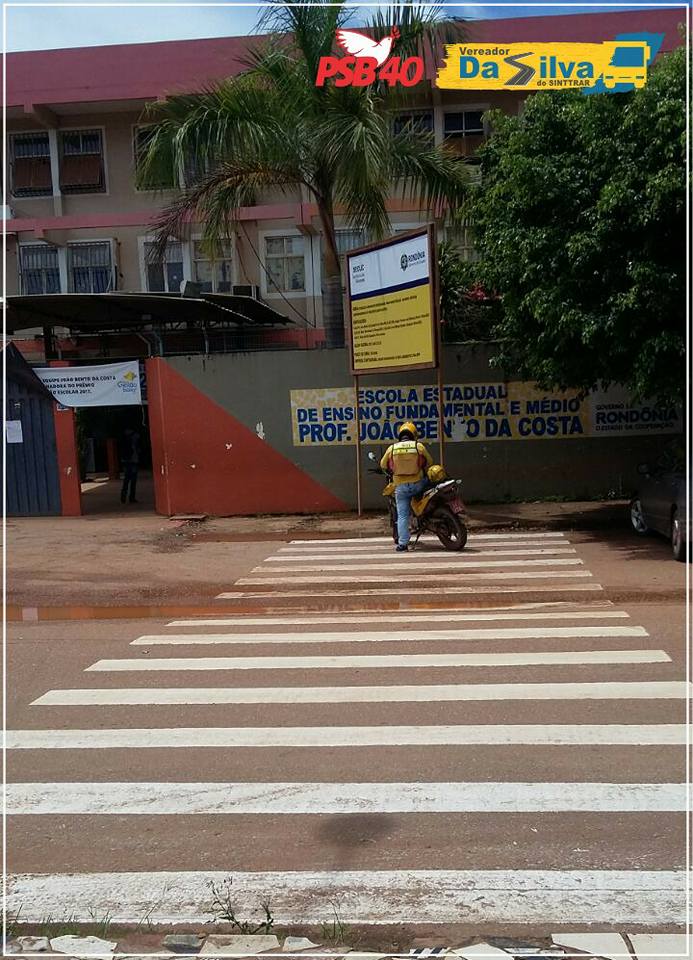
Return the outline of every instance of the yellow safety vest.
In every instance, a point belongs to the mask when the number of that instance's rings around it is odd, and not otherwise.
[[[383,459],[391,467],[395,484],[415,482],[423,477],[423,466],[431,459],[424,446],[420,441],[406,440],[396,442],[389,447]]]

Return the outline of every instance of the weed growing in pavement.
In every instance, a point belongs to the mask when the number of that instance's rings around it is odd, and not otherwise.
[[[350,927],[343,921],[339,914],[339,904],[333,900],[329,900],[332,911],[332,916],[331,920],[321,923],[321,937],[325,943],[344,944]]]
[[[144,926],[149,933],[154,931],[155,927],[151,919],[154,912],[159,905],[158,903],[151,906],[144,915],[138,922],[136,928],[139,932]]]
[[[270,902],[268,898],[259,903],[264,915],[264,920],[256,921],[239,919],[236,914],[236,907],[233,903],[231,889],[233,879],[229,877],[218,884],[213,881],[207,882],[212,896],[212,907],[216,920],[222,920],[230,922],[234,930],[243,935],[268,934],[272,931],[274,920],[270,908]]]
[[[94,925],[94,935],[103,938],[107,937],[112,921],[112,915],[107,911],[105,915],[99,920],[96,913],[91,907],[88,910],[89,915]]]
[[[4,920],[4,936],[6,940],[13,939],[19,935],[21,929],[20,922],[23,905],[22,904],[14,915],[6,914]]]
[[[49,914],[40,921],[39,925],[38,935],[46,937],[50,939],[62,936],[67,936],[72,935],[76,936],[84,934],[84,924],[80,923],[73,914],[64,919],[58,919]]]

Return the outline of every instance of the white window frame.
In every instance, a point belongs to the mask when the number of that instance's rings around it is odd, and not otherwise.
[[[472,241],[469,245],[463,245],[457,242],[457,246],[462,256],[462,261],[468,263],[477,262],[480,260],[480,256],[475,245]],[[454,242],[453,230],[448,225],[442,233],[441,239],[450,240]],[[471,231],[471,225],[466,218],[459,226],[465,231]],[[471,252],[471,256],[467,255]]]
[[[295,228],[288,227],[283,229],[274,229],[258,231],[258,236],[260,247],[260,287],[263,298],[279,300],[298,299],[304,299],[314,296],[315,284],[320,290],[320,244],[313,244],[310,237],[305,235]],[[304,261],[305,291],[278,291],[273,288],[269,290],[268,285],[265,239],[269,237],[302,237],[304,242],[304,249],[303,253]]]
[[[440,122],[441,142],[444,142],[447,138],[445,134],[445,114],[452,113],[481,112],[484,114],[491,109],[491,104],[487,102],[483,103],[454,103],[441,105],[439,109],[441,118]],[[488,137],[489,131],[489,126],[485,116],[482,118],[483,130],[482,136]],[[480,134],[472,134],[476,136]]]
[[[43,246],[57,251],[60,286],[59,294],[64,294],[67,290],[67,255],[66,248],[51,244],[44,240],[27,240],[18,242],[17,270],[20,294],[25,295],[38,296],[38,294],[29,294],[25,291],[22,270],[22,258],[21,249],[27,247],[32,247]]]
[[[146,245],[156,241],[155,235],[145,235],[138,237],[138,250],[140,271],[141,287],[141,292],[155,294],[163,292],[161,291],[150,291],[148,286],[146,250]],[[182,248],[183,278],[184,281],[190,281],[192,277],[191,262],[191,254],[189,242],[175,237],[169,237],[168,242],[180,243]],[[169,292],[174,292],[178,293],[178,291],[166,291]]]
[[[16,137],[29,137],[39,135],[47,137],[48,141],[51,176],[51,192],[34,196],[18,195],[14,193],[13,176],[8,169],[8,194],[15,199],[22,202],[29,201],[45,201],[59,195],[59,175],[57,151],[57,139],[55,135],[51,136],[52,130],[44,128],[8,131],[7,136],[7,158],[8,168],[14,157],[14,151],[13,142]],[[58,191],[56,194],[56,186]]]
[[[391,234],[395,235],[399,233],[403,233],[417,229],[426,226],[429,221],[418,221],[396,222],[390,221]]]
[[[66,255],[67,279],[67,288],[68,292],[74,293],[72,278],[72,273],[70,255],[70,250],[72,247],[84,245],[109,244],[110,253],[112,284],[111,290],[115,292],[118,288],[118,270],[116,260],[116,242],[114,238],[81,238],[67,241],[65,249]]]
[[[181,168],[177,170],[177,181],[170,186],[160,188],[142,189],[137,187],[137,166],[136,133],[137,130],[155,126],[155,123],[133,123],[131,126],[131,151],[132,173],[132,181],[133,189],[136,194],[142,194],[153,195],[164,193],[174,193],[185,188],[184,177],[184,173]]]
[[[239,272],[237,258],[237,246],[235,233],[225,239],[231,243],[231,255],[230,259],[231,265],[231,286],[237,285]],[[195,272],[194,265],[196,261],[194,243],[200,242],[204,239],[203,235],[198,233],[190,235],[190,259],[191,265],[190,274],[192,282],[200,282],[195,279]],[[209,262],[215,262],[215,261],[205,258]],[[228,258],[216,258],[224,260]]]
[[[358,246],[367,245],[369,241],[368,236],[368,231],[364,228],[356,228],[340,225],[335,226],[335,236],[340,233],[350,232],[348,233],[360,232],[363,237],[363,243]],[[342,276],[342,289],[345,293],[348,287],[347,276],[347,255],[351,250],[338,254]],[[320,233],[320,274],[320,289],[322,286],[322,272],[324,256],[324,235]]]
[[[102,159],[103,169],[104,189],[95,191],[80,191],[76,193],[65,193],[59,192],[61,196],[71,199],[75,197],[84,196],[106,196],[110,195],[110,184],[107,158],[106,137],[106,127],[102,124],[88,124],[90,125],[73,126],[55,129],[56,139],[56,148],[58,168],[57,175],[58,188],[60,181],[60,142],[59,144],[60,135],[76,132],[98,130],[101,136]]]

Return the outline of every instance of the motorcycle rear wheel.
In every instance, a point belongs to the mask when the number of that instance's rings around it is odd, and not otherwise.
[[[432,512],[430,524],[431,528],[447,551],[461,551],[465,547],[467,540],[467,528],[458,515],[443,506]]]
[[[398,534],[397,511],[396,505],[391,499],[388,503],[389,516],[392,536],[396,546],[398,543]]]

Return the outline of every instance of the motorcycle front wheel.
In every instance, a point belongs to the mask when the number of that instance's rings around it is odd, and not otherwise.
[[[446,550],[451,551],[460,551],[465,547],[467,540],[467,528],[459,516],[447,508],[441,506],[431,514],[430,526]]]

